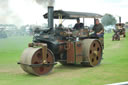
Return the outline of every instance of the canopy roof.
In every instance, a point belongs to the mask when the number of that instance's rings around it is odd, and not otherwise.
[[[101,18],[102,16],[102,15],[95,13],[81,12],[77,12],[67,11],[59,10],[55,10],[54,13],[54,19],[59,19],[59,16],[62,16],[62,19],[71,19],[84,18]],[[48,18],[48,13],[47,13],[43,15],[45,17],[43,18]]]

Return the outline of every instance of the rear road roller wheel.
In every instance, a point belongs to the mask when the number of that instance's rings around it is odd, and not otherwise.
[[[99,40],[93,39],[85,39],[82,43],[83,47],[82,45],[83,49],[84,61],[87,62],[83,64],[86,66],[95,66],[99,64],[100,64],[102,57],[102,46]]]
[[[38,75],[43,75],[49,73],[52,69],[54,65],[53,66],[54,60],[54,56],[52,52],[48,49],[47,52],[46,60],[48,65],[44,65],[38,66],[34,67],[36,66],[32,67],[34,66],[28,66],[34,64],[34,65],[38,64],[36,65],[41,64],[42,64],[43,60],[42,59],[42,48],[36,48],[30,47],[26,49],[25,49],[21,57],[20,62],[21,63],[23,64],[20,64],[22,69],[26,72],[32,74],[36,75],[40,76]]]

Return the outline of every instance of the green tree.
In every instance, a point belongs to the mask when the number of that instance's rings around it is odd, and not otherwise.
[[[115,25],[117,21],[116,20],[114,16],[110,14],[105,14],[101,20],[101,22],[104,26]]]
[[[124,23],[127,24],[128,24],[128,22]]]

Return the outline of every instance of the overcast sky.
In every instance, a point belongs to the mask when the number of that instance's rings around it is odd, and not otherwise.
[[[128,21],[128,16],[127,12],[128,8],[128,0],[56,0],[56,4],[55,5],[56,9],[60,9],[58,8],[66,10],[79,11],[90,12],[99,13],[103,15],[106,13],[109,13],[115,16],[116,17],[121,16],[122,18],[122,20],[123,22]]]
[[[39,24],[43,23],[43,20],[42,15],[47,12],[47,9],[43,7],[43,6],[36,3],[35,0],[0,0],[0,12],[1,10],[0,17],[0,23],[7,23],[11,24],[15,23],[20,24]],[[60,9],[67,11],[71,11],[86,12],[98,13],[104,15],[106,13],[107,13],[114,15],[118,20],[118,16],[121,16],[122,18],[122,22],[124,22],[128,21],[128,16],[127,12],[128,6],[128,0],[55,0],[55,8],[53,8],[57,10]]]

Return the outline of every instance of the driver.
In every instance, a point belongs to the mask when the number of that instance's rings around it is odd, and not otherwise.
[[[84,27],[83,23],[80,23],[80,19],[78,18],[77,17],[77,22],[73,28],[73,29],[78,30],[85,28]]]
[[[96,23],[93,27],[91,31],[92,32],[93,32],[95,33],[90,36],[94,37],[104,37],[104,29],[103,25],[99,22],[99,19],[96,19]]]

